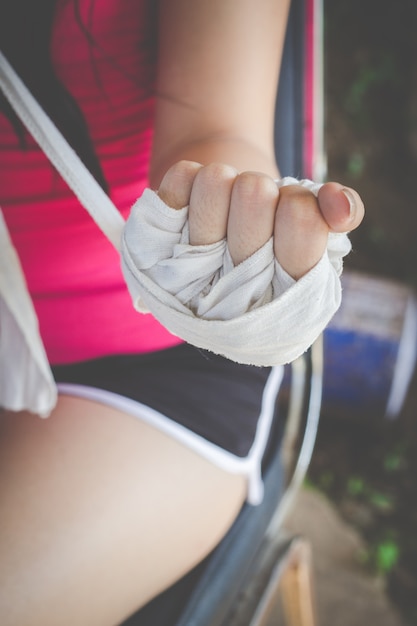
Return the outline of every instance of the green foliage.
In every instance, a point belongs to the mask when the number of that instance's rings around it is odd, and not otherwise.
[[[375,564],[377,569],[380,574],[388,574],[396,564],[398,560],[399,556],[399,548],[396,542],[392,540],[387,539],[376,546],[376,553]]]
[[[359,179],[362,175],[364,171],[365,165],[365,159],[363,155],[357,152],[355,152],[349,156],[347,164],[347,172],[352,178]]]
[[[396,449],[387,453],[384,459],[384,470],[390,473],[395,472],[403,468],[405,461],[405,457],[406,453],[405,446],[397,446]]]
[[[371,543],[359,553],[358,558],[359,562],[363,565],[367,567],[376,574],[383,577],[387,577],[393,569],[397,563],[400,555],[400,549],[397,542],[393,539],[389,538],[385,538],[375,543]]]
[[[365,484],[364,480],[360,477],[350,477],[347,482],[347,492],[352,496],[357,496],[363,494],[365,491]]]
[[[364,478],[360,476],[352,476],[347,479],[346,486],[346,493],[353,498],[359,498],[373,508],[378,510],[380,512],[384,512],[391,511],[394,506],[394,501],[392,496],[387,493],[384,493],[372,487],[372,485],[366,482]]]
[[[369,495],[369,500],[372,505],[377,509],[382,512],[387,512],[392,510],[394,506],[394,501],[392,497],[386,494],[376,491],[371,491]]]

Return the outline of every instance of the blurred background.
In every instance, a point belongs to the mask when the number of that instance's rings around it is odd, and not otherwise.
[[[342,182],[357,189],[363,198],[367,212],[365,222],[352,237],[353,251],[345,265],[346,269],[397,281],[417,291],[417,0],[324,0],[325,85],[325,133],[328,163],[328,179]],[[383,409],[375,408],[366,412],[344,411],[324,406],[317,444],[308,478],[309,485],[324,492],[335,504],[346,521],[357,529],[365,540],[365,546],[360,557],[362,564],[380,579],[391,600],[410,624],[417,624],[417,378],[414,374],[403,408],[395,419],[386,419]]]

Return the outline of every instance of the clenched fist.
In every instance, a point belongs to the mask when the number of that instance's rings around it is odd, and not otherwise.
[[[329,182],[322,186],[316,199],[313,193],[297,185],[290,185],[279,189],[276,183],[270,176],[256,172],[238,172],[231,166],[219,163],[213,163],[205,166],[191,161],[180,161],[171,167],[162,179],[158,192],[160,199],[175,210],[189,205],[189,221],[190,245],[211,244],[226,238],[233,263],[237,265],[257,251],[273,236],[275,256],[286,272],[296,280],[300,278],[316,265],[325,251],[329,232],[351,232],[361,223],[364,213],[364,206],[357,192],[338,183]]]

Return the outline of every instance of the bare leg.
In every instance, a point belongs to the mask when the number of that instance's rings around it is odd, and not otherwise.
[[[245,480],[241,477],[227,474],[160,432],[133,418],[110,408],[85,400],[62,396],[53,415],[46,421],[27,414],[2,414],[0,419],[0,623],[4,626],[114,626],[187,571],[212,549],[231,525],[245,498]]]

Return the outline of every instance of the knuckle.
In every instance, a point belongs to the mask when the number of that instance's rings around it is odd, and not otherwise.
[[[317,216],[321,215],[319,205],[317,199],[312,192],[297,185],[289,185],[280,189],[279,210],[281,213],[284,211],[288,212],[293,218],[303,222],[303,223],[314,222],[317,220]]]
[[[195,172],[196,167],[200,168],[201,164],[197,163],[197,162],[184,159],[182,159],[171,166],[171,169],[178,173],[182,173]]]
[[[216,187],[224,182],[227,182],[234,179],[238,172],[231,166],[221,163],[214,162],[202,167],[199,171],[196,178],[197,183],[209,188]]]
[[[158,193],[161,199],[168,205],[175,209],[179,209],[188,204],[192,187],[196,174],[201,167],[198,163],[186,160],[177,162],[168,169],[163,178],[159,187]]]
[[[201,165],[192,161],[182,160],[177,162],[169,168],[164,178],[166,178],[168,184],[175,184],[179,182],[188,182],[194,179],[196,173],[201,167]]]
[[[248,172],[250,171],[239,174],[235,182],[235,186],[236,192],[241,200],[246,201],[251,203],[256,202],[263,202],[277,199],[278,195],[278,188],[274,180],[268,175],[256,172]]]

